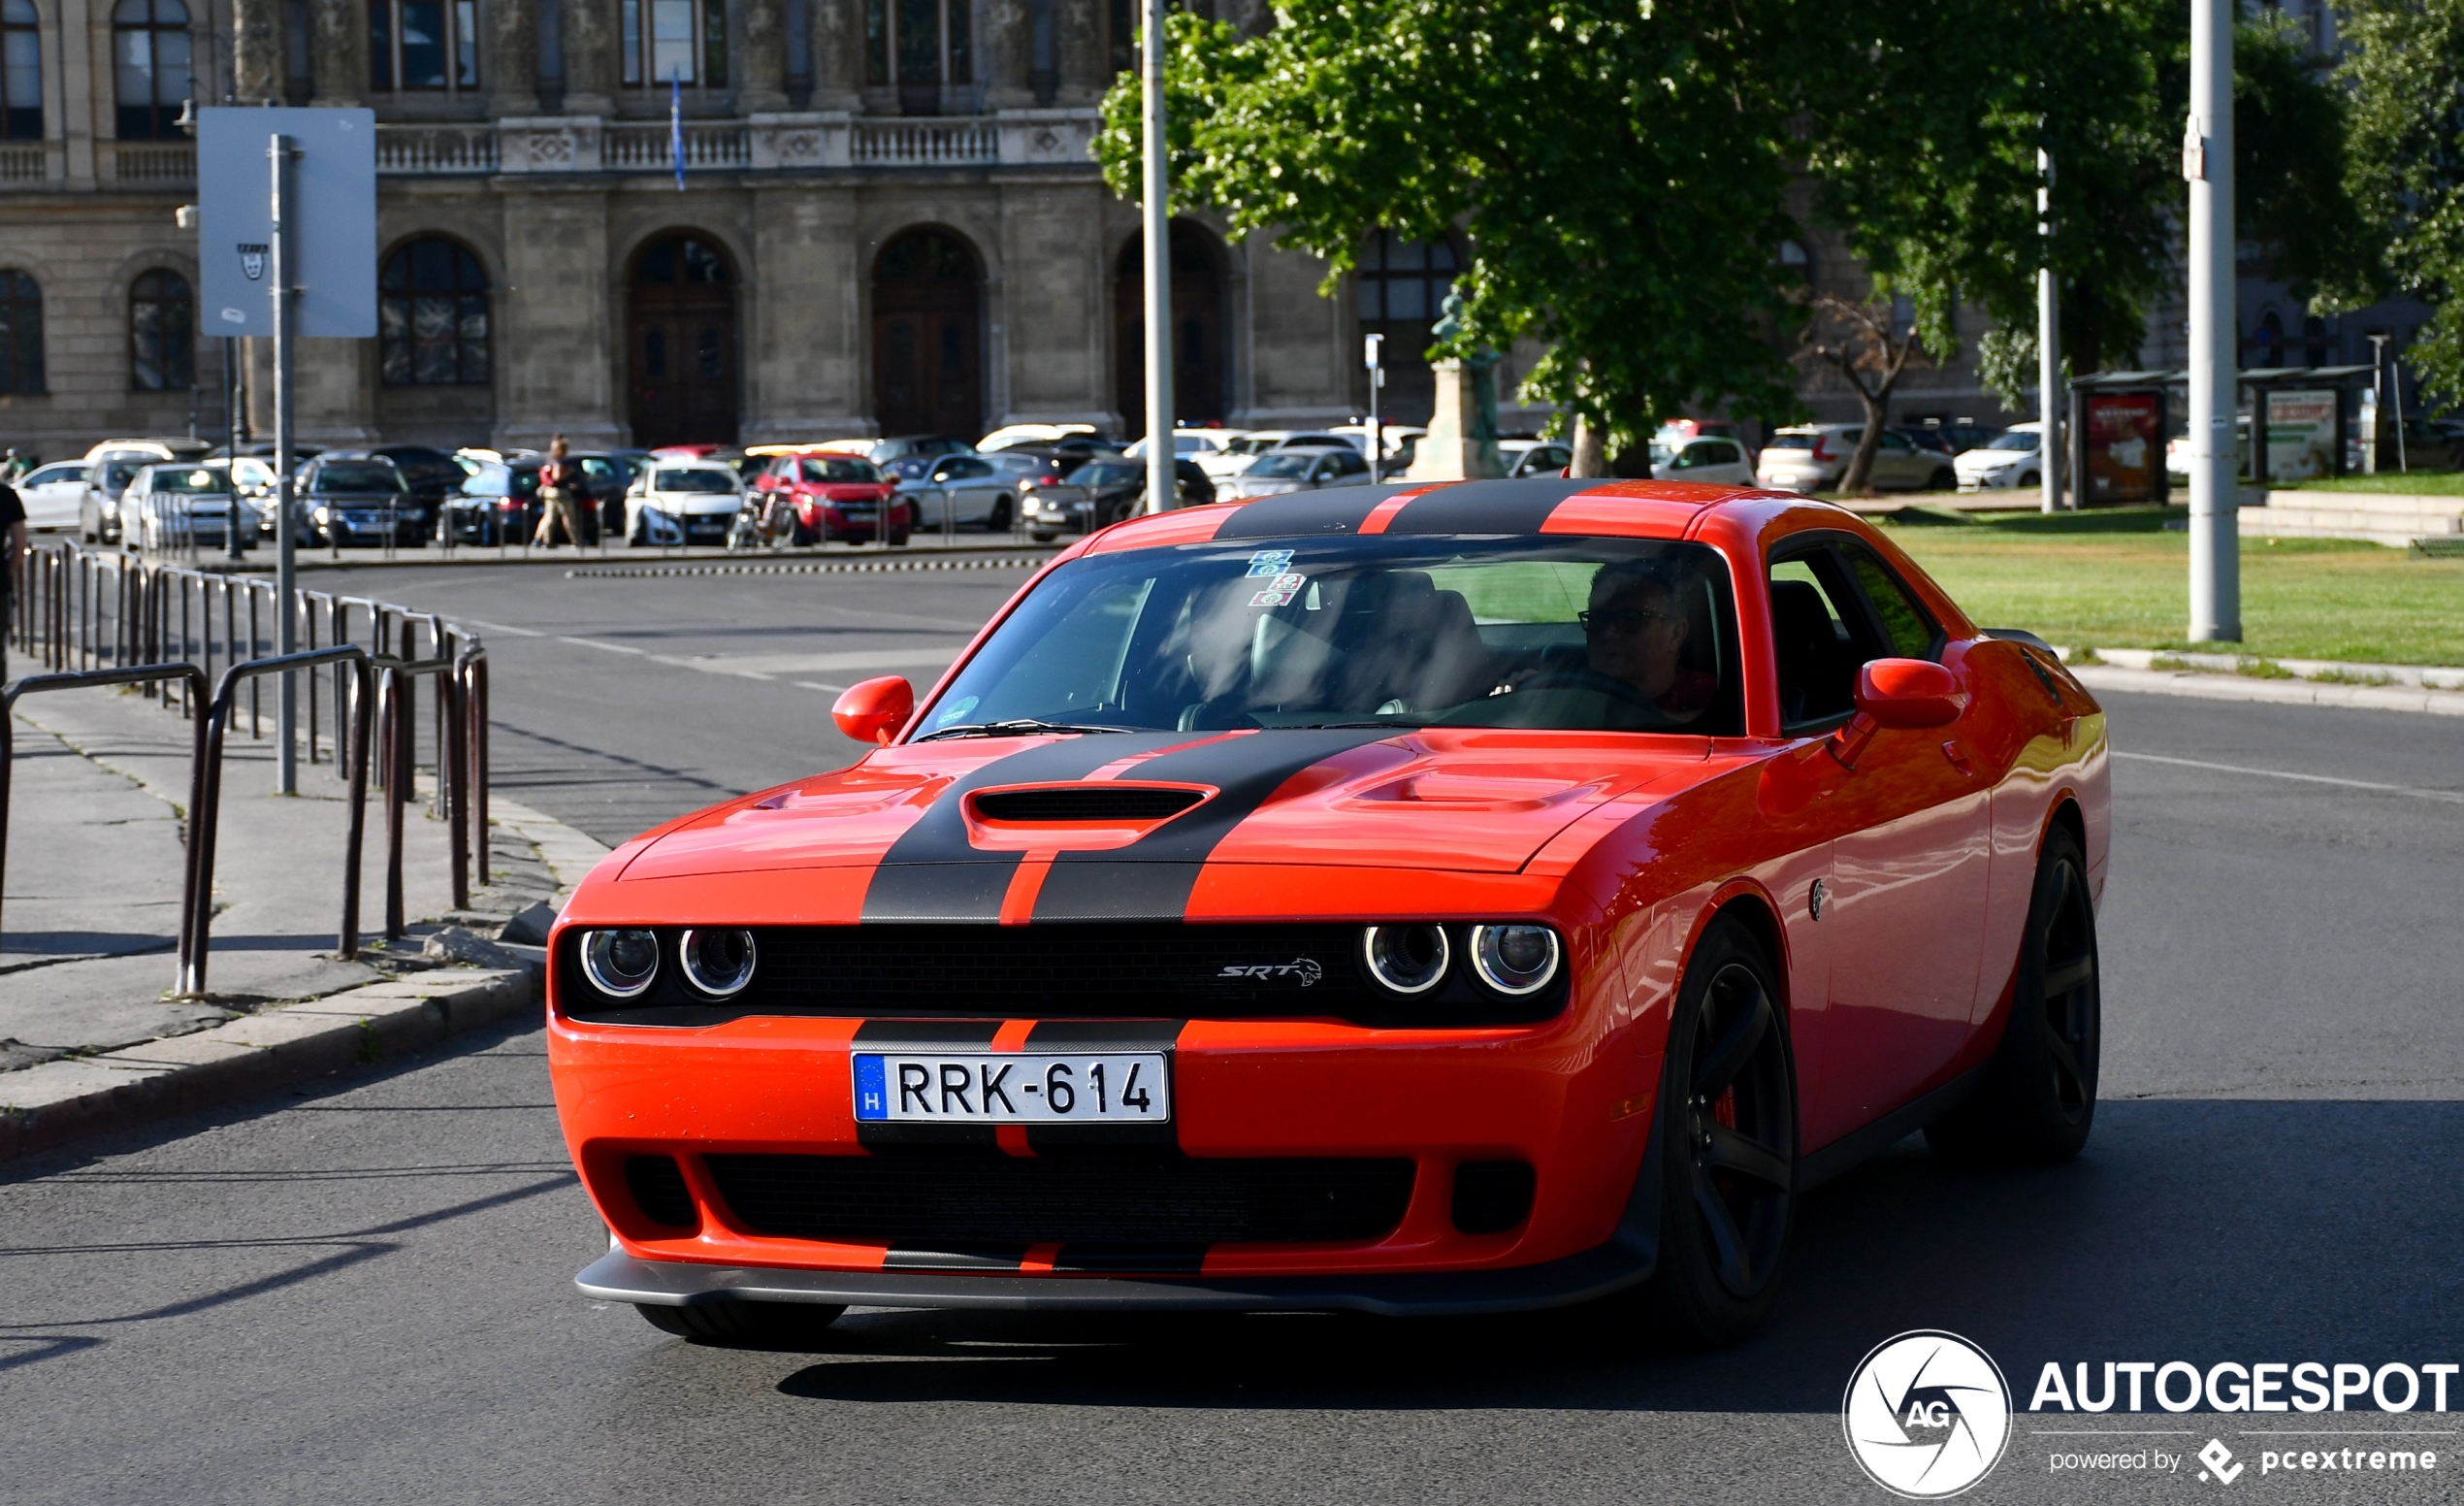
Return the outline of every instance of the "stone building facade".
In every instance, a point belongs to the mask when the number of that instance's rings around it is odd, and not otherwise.
[[[176,122],[181,102],[373,106],[378,118],[380,339],[302,342],[297,414],[305,441],[537,444],[559,430],[583,444],[790,441],[933,429],[971,437],[1005,421],[1075,421],[1136,434],[1143,351],[1137,211],[1109,193],[1087,154],[1100,98],[1127,57],[1129,8],[1113,0],[6,0],[0,134],[0,441],[57,456],[110,434],[221,431],[227,343],[196,334],[196,235],[175,221],[194,194],[194,146]],[[1173,247],[1182,417],[1264,427],[1337,422],[1365,405],[1359,333],[1425,326],[1454,260],[1450,247],[1380,247],[1379,274],[1321,297],[1322,262],[1176,220]],[[1405,418],[1426,374],[1404,372],[1388,415]],[[671,162],[670,106],[680,106],[686,171],[680,187]]]

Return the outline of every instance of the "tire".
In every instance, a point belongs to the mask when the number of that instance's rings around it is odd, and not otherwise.
[[[1012,500],[1005,496],[997,499],[988,513],[983,526],[987,534],[1008,532],[1011,526]]]
[[[1689,1350],[1741,1343],[1766,1325],[1774,1307],[1794,1215],[1798,1141],[1795,1081],[1776,972],[1749,930],[1734,917],[1721,917],[1706,930],[1688,966],[1671,1023],[1652,1154],[1660,1156],[1662,1202],[1656,1268],[1647,1283],[1608,1300],[1609,1317],[1633,1334]]]
[[[636,1304],[636,1311],[657,1329],[694,1342],[716,1347],[746,1348],[791,1348],[813,1343],[846,1310],[842,1305],[729,1300],[678,1307]]]
[[[648,547],[649,541],[646,524],[646,514],[635,518],[627,532],[626,540],[628,547]]]
[[[2040,853],[2026,931],[2023,936],[2011,1009],[1999,1043],[1973,1097],[1926,1130],[1927,1139],[1937,1157],[1961,1165],[2045,1165],[2069,1161],[2084,1148],[2093,1125],[2100,1048],[2100,970],[2094,916],[2080,845],[2068,829],[2055,825]]]
[[[1928,489],[1935,492],[1957,490],[1957,477],[1955,472],[1946,467],[1935,471],[1929,480]]]
[[[1053,541],[1057,536],[1054,532],[1047,530],[1031,530],[1030,537],[1033,541],[1039,543],[1045,543]]]
[[[2042,478],[2038,473],[2031,472],[2023,475],[2016,485],[2022,489],[2041,486]]]
[[[908,544],[910,537],[909,531],[900,529],[890,534],[888,540],[889,545],[894,547],[901,547]]]

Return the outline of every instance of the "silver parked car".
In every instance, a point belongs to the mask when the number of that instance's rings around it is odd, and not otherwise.
[[[1321,449],[1278,449],[1260,455],[1246,471],[1217,482],[1217,500],[1240,501],[1296,491],[1370,482],[1370,468],[1366,457],[1348,444],[1341,444]]]
[[[117,533],[124,544],[150,552],[208,546],[225,546],[236,507],[243,546],[260,532],[257,511],[234,498],[228,462],[156,463],[139,468],[122,490],[119,500]]]
[[[1005,466],[996,455],[955,454],[932,458],[927,465],[916,456],[894,464],[899,495],[917,504],[917,529],[934,533],[948,527],[980,527],[989,533],[1009,531],[1016,515],[1019,473],[1014,462]]]

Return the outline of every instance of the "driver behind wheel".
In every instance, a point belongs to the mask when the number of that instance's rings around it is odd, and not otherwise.
[[[1671,573],[1657,561],[1637,559],[1612,562],[1594,574],[1589,591],[1589,609],[1576,616],[1585,634],[1588,666],[1594,672],[1633,688],[1677,723],[1691,722],[1708,708],[1719,689],[1717,675],[1682,664],[1683,653],[1692,625]]]

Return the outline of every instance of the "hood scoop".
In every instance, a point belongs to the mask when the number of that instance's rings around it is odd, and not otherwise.
[[[1153,823],[1169,819],[1205,801],[1208,792],[1196,788],[1107,782],[1014,788],[979,791],[970,798],[974,815],[981,821],[1005,824],[1047,825],[1065,823]]]

